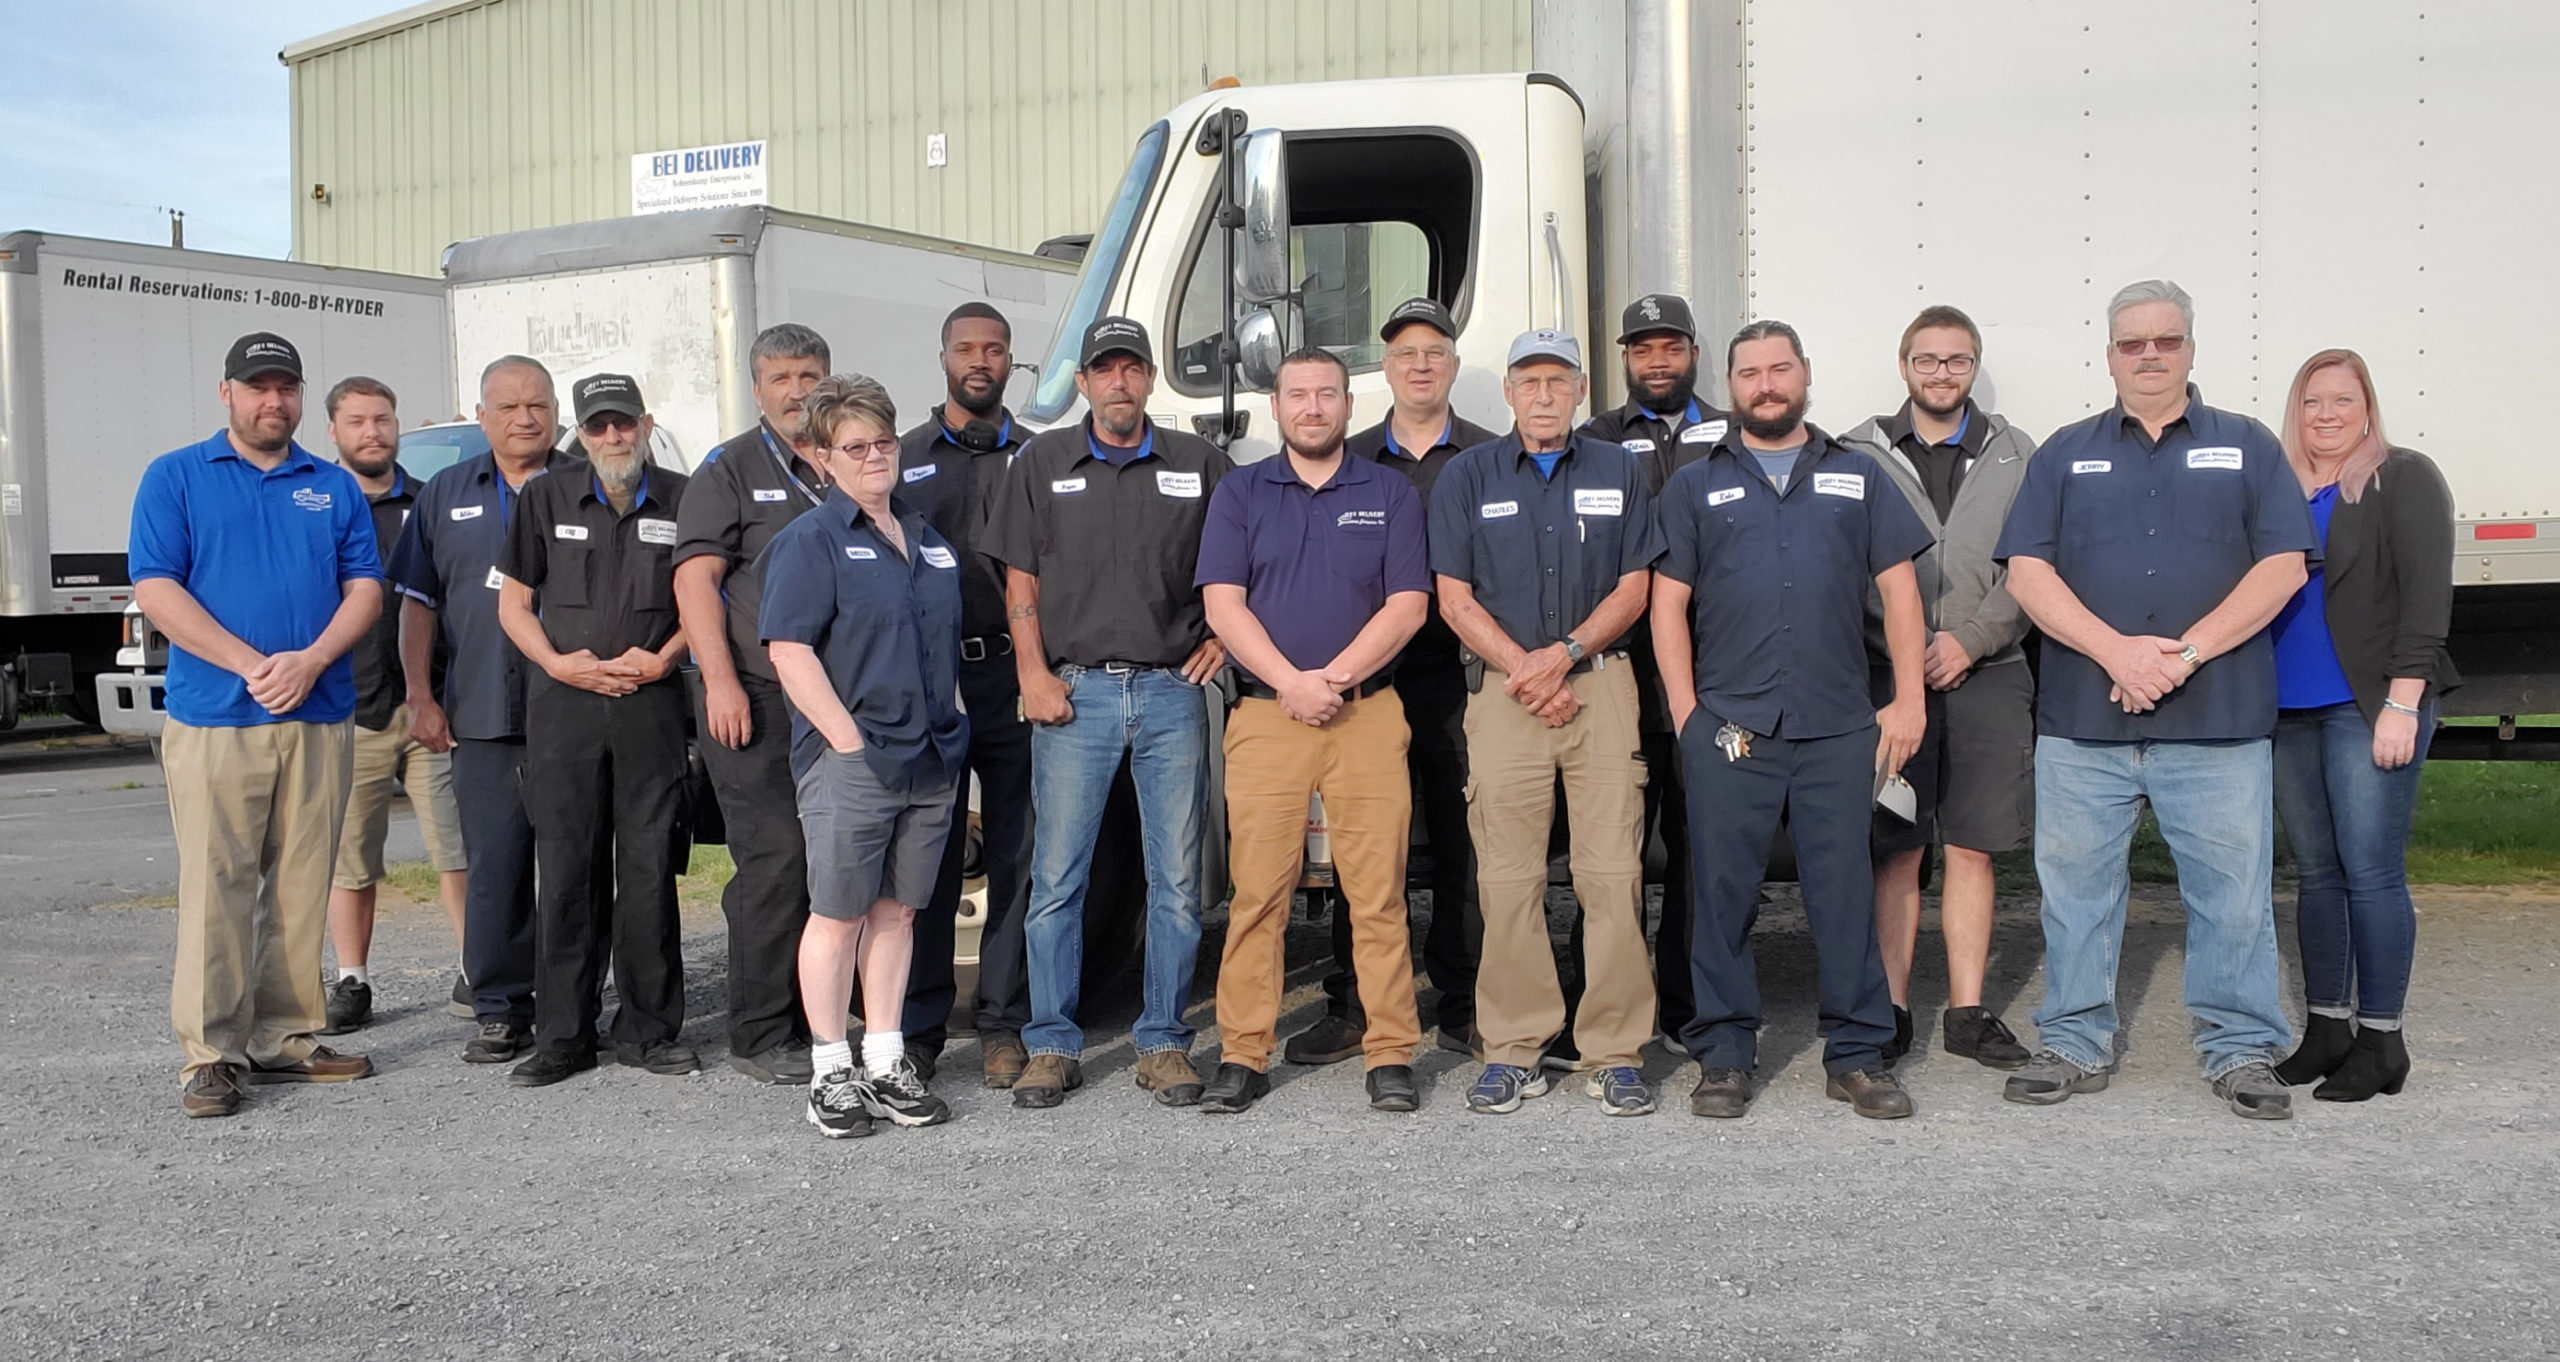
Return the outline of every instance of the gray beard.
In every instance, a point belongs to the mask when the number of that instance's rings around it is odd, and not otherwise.
[[[645,457],[637,451],[617,468],[600,459],[593,462],[596,476],[613,500],[627,503],[635,492],[645,473]]]

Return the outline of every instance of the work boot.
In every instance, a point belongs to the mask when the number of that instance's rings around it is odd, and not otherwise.
[[[1082,1086],[1083,1078],[1079,1061],[1062,1055],[1045,1053],[1031,1056],[1021,1075],[1012,1087],[1012,1101],[1017,1108],[1042,1109],[1058,1107],[1065,1099],[1066,1094]]]
[[[1825,1087],[1826,1097],[1851,1103],[1855,1115],[1871,1119],[1899,1119],[1911,1116],[1916,1108],[1896,1077],[1888,1069],[1878,1066],[1852,1070],[1828,1076]]]
[[[1244,1112],[1269,1091],[1269,1078],[1263,1073],[1234,1063],[1222,1063],[1214,1077],[1204,1089],[1197,1105],[1201,1111],[1212,1114],[1235,1114]]]
[[[244,1097],[239,1082],[239,1066],[222,1062],[197,1066],[187,1073],[181,1095],[181,1111],[190,1119],[231,1116],[239,1110]]]
[[[982,1039],[982,1064],[984,1085],[990,1089],[1003,1090],[1013,1088],[1024,1073],[1029,1057],[1019,1035],[1011,1033],[992,1033]]]
[[[1702,1068],[1701,1081],[1692,1094],[1690,1105],[1694,1116],[1718,1119],[1738,1119],[1746,1114],[1753,1099],[1752,1079],[1748,1071],[1729,1068]]]
[[[1154,1093],[1159,1104],[1175,1107],[1195,1105],[1201,1100],[1204,1084],[1184,1051],[1167,1049],[1140,1055],[1135,1074],[1136,1086]]]

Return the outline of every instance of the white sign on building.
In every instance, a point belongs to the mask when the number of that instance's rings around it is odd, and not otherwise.
[[[711,207],[769,203],[766,139],[751,141],[637,154],[632,157],[631,214],[637,215]]]

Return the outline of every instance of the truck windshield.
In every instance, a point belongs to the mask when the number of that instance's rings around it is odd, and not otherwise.
[[[1042,366],[1038,390],[1022,415],[1035,425],[1055,422],[1078,398],[1073,381],[1083,333],[1100,314],[1130,248],[1138,220],[1162,164],[1170,135],[1169,124],[1159,120],[1139,137],[1129,165],[1111,200],[1106,220],[1086,253],[1070,303],[1059,322],[1052,346]]]

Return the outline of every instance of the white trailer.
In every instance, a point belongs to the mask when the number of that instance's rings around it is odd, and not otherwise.
[[[681,466],[690,469],[716,443],[752,426],[757,419],[746,354],[760,328],[787,321],[810,326],[829,342],[836,370],[865,372],[885,382],[904,417],[917,417],[945,396],[937,358],[940,323],[963,301],[990,301],[1012,322],[1017,352],[1034,357],[1045,347],[1072,282],[1074,266],[1054,260],[759,207],[683,211],[528,230],[465,241],[448,248],[442,265],[452,300],[451,350],[457,411],[471,411],[482,366],[500,355],[520,352],[543,362],[563,387],[593,372],[623,372],[636,378],[660,428],[673,436]]]
[[[1282,346],[1312,339],[1351,361],[1356,422],[1386,409],[1373,322],[1403,296],[1430,291],[1460,320],[1460,409],[1499,427],[1499,363],[1513,334],[1553,324],[1581,337],[1604,404],[1624,396],[1612,344],[1619,310],[1634,294],[1667,289],[1693,299],[1708,354],[1701,389],[1719,394],[1723,340],[1746,319],[1781,317],[1801,329],[1816,372],[1814,419],[1838,430],[1901,402],[1895,342],[1922,304],[1961,305],[1987,332],[1982,397],[2040,435],[2111,401],[2101,356],[2105,300],[2126,281],[2170,276],[2198,300],[2196,379],[2208,401],[2276,424],[2294,367],[2316,349],[2348,345],[2372,363],[2393,439],[2431,453],[2452,482],[2459,518],[2454,656],[2467,678],[2447,712],[2509,716],[2560,710],[2560,464],[2542,451],[2530,398],[2560,261],[2538,238],[2560,213],[2560,187],[2534,157],[2560,116],[2560,7],[2528,0],[2433,5],[2416,0],[2175,0],[2146,8],[2008,0],[1916,9],[1884,0],[1539,0],[1532,45],[1540,73],[1213,90],[1176,108],[1142,136],[1058,335],[1110,310],[1145,321],[1169,358],[1152,407],[1161,422],[1220,431],[1231,354],[1244,459],[1273,448],[1255,392]],[[1062,339],[1026,412],[1038,423],[1073,417],[1072,352]],[[2439,754],[2560,756],[2560,742],[2527,736]],[[1229,184],[1234,225],[1214,221]]]
[[[50,696],[76,716],[123,732],[158,732],[157,677],[111,674],[132,591],[126,568],[130,510],[143,468],[161,453],[202,439],[225,422],[216,394],[224,353],[241,334],[267,329],[292,339],[303,356],[311,387],[297,440],[326,456],[322,393],[337,378],[367,373],[403,395],[405,417],[441,406],[452,388],[443,286],[430,279],[31,232],[0,236],[0,729],[14,724],[24,699]]]

